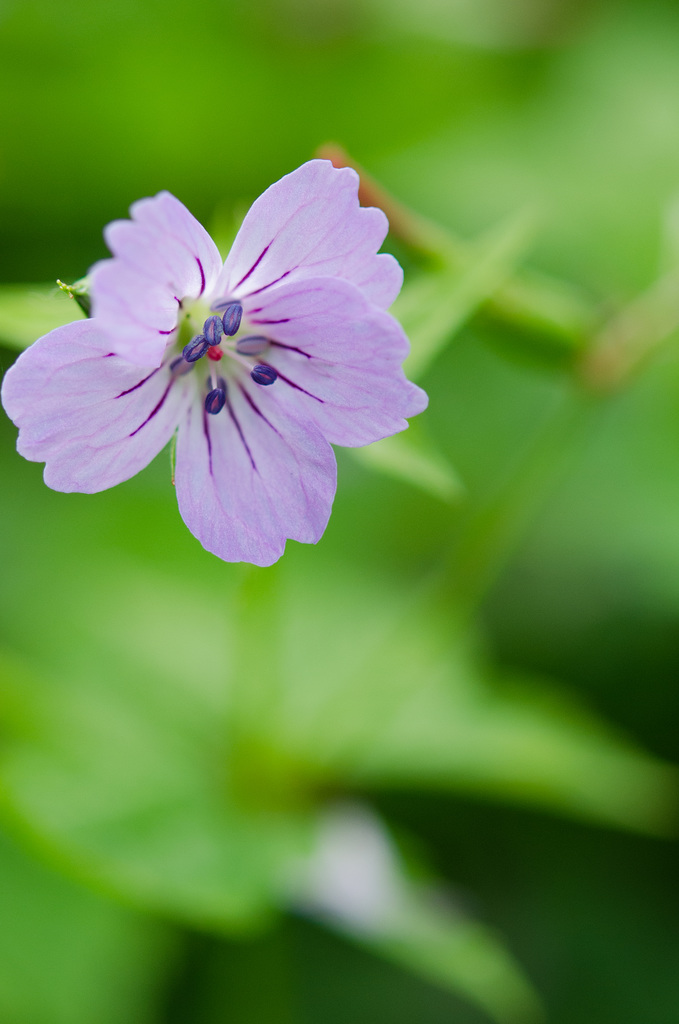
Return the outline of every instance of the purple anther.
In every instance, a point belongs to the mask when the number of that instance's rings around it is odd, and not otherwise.
[[[260,335],[249,335],[238,340],[236,344],[236,351],[242,355],[257,356],[263,353],[269,344],[269,339]]]
[[[175,377],[183,376],[194,368],[192,362],[187,362],[183,356],[177,356],[170,364],[169,369],[171,374]]]
[[[225,335],[230,336],[234,336],[239,330],[243,313],[243,306],[238,302],[231,302],[226,307],[222,316],[223,330]]]
[[[216,415],[223,409],[226,399],[226,391],[225,387],[217,387],[209,392],[205,399],[205,409],[208,414]],[[219,384],[223,384],[222,380]]]
[[[212,314],[205,322],[203,328],[203,334],[210,346],[218,345],[223,333],[223,325],[221,317]]]
[[[204,356],[210,346],[210,342],[202,335],[198,335],[193,338],[184,348],[182,353],[183,357],[187,362],[192,363]]]
[[[250,374],[251,378],[260,385],[265,386],[271,385],[276,381],[278,376],[277,371],[268,365],[258,364],[253,369]]]

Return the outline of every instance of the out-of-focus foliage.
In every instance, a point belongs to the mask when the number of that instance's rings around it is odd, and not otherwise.
[[[330,139],[338,140],[389,192],[424,217],[420,246],[398,224],[386,245],[403,260],[407,284],[395,307],[414,343],[408,369],[430,393],[430,408],[407,433],[360,452],[340,452],[340,486],[329,530],[315,549],[294,545],[270,571],[225,565],[200,549],[177,515],[167,455],[117,490],[94,496],[56,494],[43,487],[40,469],[17,458],[12,424],[0,423],[0,903],[0,1017],[9,1024],[185,1024],[247,1024],[503,1022],[674,1024],[679,1010],[676,867],[679,643],[679,360],[676,354],[679,14],[670,3],[470,0],[279,0],[248,6],[222,0],[121,0],[112,6],[5,0],[0,6],[0,338],[3,369],[35,337],[82,314],[50,281],[79,279],[105,251],[100,228],[140,197],[168,187],[227,244],[244,204]]]
[[[0,932],[0,1012],[4,1020],[46,1024],[76,1024],[97,1020],[114,1023],[123,1019],[135,1022],[147,1020],[164,979],[165,963],[173,954],[172,936],[162,926],[101,896],[97,896],[29,860],[13,841],[3,834],[0,844],[0,883],[2,894],[2,928]]]
[[[73,321],[80,315],[75,302],[63,294],[57,286],[26,286],[8,285],[0,287],[0,335],[3,345],[14,348],[23,349],[38,338],[56,327]]]

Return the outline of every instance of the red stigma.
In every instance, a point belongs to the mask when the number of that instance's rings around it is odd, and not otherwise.
[[[222,359],[223,355],[223,352],[219,346],[210,346],[207,350],[207,354],[208,358],[214,361],[218,361]]]

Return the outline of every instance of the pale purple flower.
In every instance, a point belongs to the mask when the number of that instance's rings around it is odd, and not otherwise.
[[[314,159],[274,184],[251,206],[224,264],[210,236],[178,200],[166,192],[132,205],[131,220],[110,224],[104,234],[114,257],[97,264],[90,273],[93,317],[51,331],[20,356],[3,380],[2,404],[20,429],[18,451],[32,461],[45,461],[45,483],[60,491],[98,492],[129,478],[150,462],[176,432],[176,489],[182,519],[206,549],[227,560],[269,565],[281,556],[287,538],[315,543],[325,530],[335,492],[336,464],[331,445],[361,446],[406,428],[406,418],[426,408],[426,394],[405,379],[401,366],[409,345],[399,323],[385,311],[400,290],[403,272],[392,256],[377,253],[388,227],[382,211],[358,206],[356,172]]]

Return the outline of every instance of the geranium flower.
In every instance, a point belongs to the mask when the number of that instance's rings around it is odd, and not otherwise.
[[[336,486],[336,464],[331,445],[361,446],[406,428],[406,418],[426,408],[426,394],[405,379],[401,366],[409,345],[399,323],[385,311],[401,288],[402,270],[392,256],[377,253],[389,226],[381,210],[358,206],[356,172],[314,159],[271,186],[250,208],[224,264],[212,239],[185,207],[167,191],[133,204],[130,221],[115,221],[104,232],[113,257],[96,265],[90,274],[93,317],[51,331],[22,354],[3,379],[2,402],[19,429],[18,450],[26,459],[45,462],[45,483],[59,491],[97,492],[127,480],[150,462],[176,433],[176,489],[181,516],[204,547],[225,560],[269,565],[281,556],[287,538],[316,543],[327,525]]]

